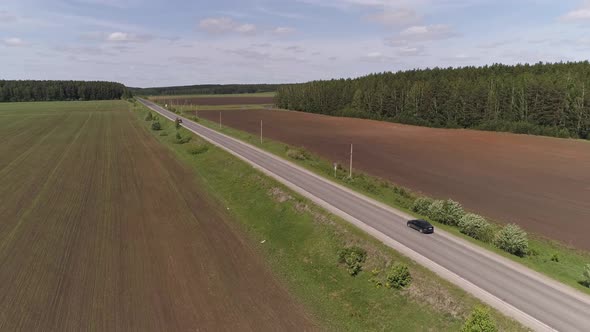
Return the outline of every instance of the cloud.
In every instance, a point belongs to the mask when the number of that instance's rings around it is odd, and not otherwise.
[[[3,23],[12,23],[17,21],[18,20],[17,16],[13,15],[7,11],[3,10],[0,10],[0,24]]]
[[[289,46],[284,48],[285,51],[296,53],[301,53],[305,52],[305,49],[303,47],[297,46],[293,45],[295,46]]]
[[[508,45],[519,40],[516,39],[514,40],[503,40],[485,43],[483,43],[477,46],[478,48],[485,49],[493,49]]]
[[[203,64],[208,62],[208,59],[203,57],[189,56],[173,56],[175,57],[170,57],[169,60],[184,65],[188,65]]]
[[[573,22],[586,21],[590,21],[590,4],[586,4],[585,6],[569,12],[559,18],[560,21],[565,22]]]
[[[360,58],[360,61],[367,62],[378,63],[387,62],[391,62],[395,61],[395,58],[390,56],[385,55],[380,52],[370,52]]]
[[[199,23],[199,27],[209,33],[214,34],[232,33],[249,34],[254,34],[258,28],[253,24],[243,24],[238,22],[231,18],[227,17],[218,17],[216,18],[208,18],[202,19]]]
[[[91,32],[85,33],[80,36],[82,40],[97,41],[102,41],[115,44],[137,43],[141,43],[150,41],[156,38],[152,35],[146,34],[139,34],[127,32],[116,31],[116,32],[107,33],[103,32]]]
[[[138,6],[140,4],[140,0],[74,0],[75,2],[80,3],[94,5],[106,6],[110,7],[119,8],[129,8]]]
[[[284,34],[290,34],[295,32],[296,30],[296,29],[288,27],[278,27],[272,30],[274,31],[271,31],[275,34],[281,35]]]
[[[16,37],[12,37],[10,38],[6,38],[2,40],[2,41],[5,46],[12,47],[20,47],[28,45],[21,39]]]
[[[421,56],[426,55],[425,50],[423,46],[405,46],[397,49],[397,54],[400,56],[408,57],[413,56]]]
[[[441,24],[435,24],[437,25],[419,26],[413,26],[405,29],[400,32],[399,36],[406,40],[411,41],[428,41],[448,39],[457,35],[451,28],[449,25]]]
[[[371,22],[377,23],[385,25],[408,25],[417,22],[420,18],[417,14],[413,9],[405,8],[398,9],[387,9],[382,12],[365,16],[365,19]]]

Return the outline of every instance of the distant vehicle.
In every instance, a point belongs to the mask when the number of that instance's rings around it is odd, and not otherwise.
[[[428,222],[424,220],[411,220],[407,222],[407,226],[416,230],[420,232],[420,233],[429,234],[434,233],[434,227]]]

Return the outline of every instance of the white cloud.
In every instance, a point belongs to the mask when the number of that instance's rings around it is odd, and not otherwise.
[[[12,37],[10,38],[6,38],[3,40],[3,44],[6,46],[11,47],[20,47],[28,45],[21,39],[16,37]]]
[[[209,33],[215,34],[230,33],[232,32],[244,34],[254,34],[258,28],[253,24],[243,24],[238,22],[231,18],[227,17],[218,17],[216,18],[208,18],[202,19],[199,23],[199,27]]]
[[[367,62],[379,63],[388,62],[394,62],[396,58],[389,56],[385,55],[380,52],[370,52],[360,58],[360,61]]]
[[[118,32],[113,32],[109,34],[104,38],[107,42],[118,43],[136,43],[145,42],[153,39],[153,36],[144,34],[145,35],[140,35],[132,33],[127,32],[123,32],[117,31]]]
[[[441,40],[450,38],[456,36],[456,34],[449,25],[441,24],[435,24],[437,25],[419,26],[413,26],[405,29],[400,32],[399,35],[402,39],[409,41],[426,41]]]
[[[274,35],[275,34],[287,34],[294,33],[296,30],[294,28],[286,27],[278,27],[273,30]]]
[[[420,19],[416,12],[412,9],[406,8],[401,8],[397,9],[387,9],[382,12],[365,16],[365,19],[369,21],[386,25],[405,25],[412,24],[416,22]]]
[[[404,46],[397,49],[397,54],[400,56],[421,56],[426,55],[423,46],[411,46],[413,47],[408,46]]]
[[[17,21],[18,19],[16,16],[4,10],[0,10],[0,24],[3,23],[12,23]]]
[[[586,4],[586,6],[577,9],[569,12],[564,15],[560,17],[560,20],[564,22],[590,21],[590,4]]]

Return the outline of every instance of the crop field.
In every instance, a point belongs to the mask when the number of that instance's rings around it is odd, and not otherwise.
[[[184,166],[144,128],[126,102],[73,102],[0,104],[0,247],[0,331],[64,331],[87,330],[106,331],[127,330],[146,331],[229,330],[313,330],[316,325],[306,312],[276,280],[264,262],[229,221],[226,210],[205,195],[193,173]]]
[[[209,96],[165,96],[151,97],[150,99],[158,102],[162,104],[177,105],[188,105],[211,106],[236,105],[270,105],[274,104],[274,96],[266,94],[261,96],[255,95],[247,96],[249,95],[239,95],[235,96],[231,95]]]
[[[358,119],[332,117],[307,113],[265,110],[242,111],[222,111],[223,124],[259,136],[261,119],[265,137],[304,148],[327,159],[348,165],[350,144],[354,144],[354,168],[391,181],[397,184],[434,197],[455,199],[471,210],[501,222],[515,222],[530,230],[581,249],[590,249],[590,199],[590,143],[584,141],[477,131],[437,129]],[[219,111],[211,112],[199,111],[199,116],[217,122],[219,118]]]

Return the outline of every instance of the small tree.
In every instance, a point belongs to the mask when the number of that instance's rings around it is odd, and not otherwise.
[[[148,112],[147,116],[145,117],[145,121],[152,121],[153,117],[151,112]]]
[[[176,118],[175,121],[175,128],[178,129],[181,127],[181,120],[178,118]]]
[[[584,269],[583,274],[585,280],[583,281],[585,284],[585,286],[590,288],[590,264],[586,264]]]
[[[444,219],[445,214],[444,205],[444,201],[440,200],[436,200],[434,201],[433,201],[429,208],[429,210],[427,214],[430,218],[436,221],[440,221]]]
[[[161,130],[161,125],[159,121],[154,121],[151,126],[151,129],[155,131],[157,131]]]
[[[473,238],[488,242],[492,239],[492,228],[490,224],[482,217],[478,215],[470,213],[466,213],[459,221],[459,226],[461,233],[465,234]]]
[[[409,285],[412,279],[409,269],[406,264],[399,263],[395,263],[390,269],[387,274],[386,278],[386,282],[385,287],[390,288],[401,289]]]
[[[413,210],[411,211],[424,215],[428,215],[430,207],[433,202],[433,200],[429,198],[425,197],[421,197],[417,199],[416,199],[413,204],[411,209]]]
[[[443,207],[444,214],[442,220],[438,220],[442,223],[449,225],[458,225],[459,221],[465,214],[465,213],[460,203],[459,203],[450,199],[444,202]]]
[[[338,252],[339,259],[339,263],[346,265],[348,271],[351,276],[356,276],[362,269],[362,265],[366,258],[366,251],[360,247],[355,246],[342,249]]]
[[[461,332],[496,332],[497,330],[495,323],[491,317],[488,310],[482,307],[477,306],[470,315],[461,329]]]
[[[514,224],[507,225],[497,233],[494,243],[497,247],[507,252],[517,256],[521,257],[525,256],[528,252],[528,242],[527,233],[518,226]]]

